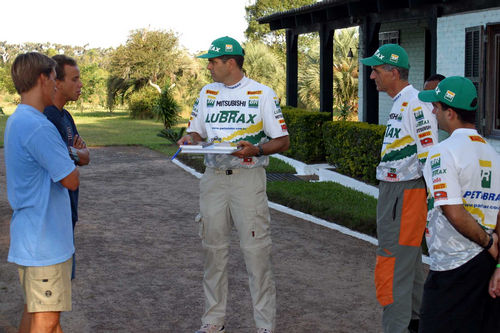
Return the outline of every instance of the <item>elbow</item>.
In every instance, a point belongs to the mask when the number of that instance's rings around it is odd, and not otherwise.
[[[281,151],[282,152],[283,152],[289,149],[290,145],[290,143],[289,136],[286,136],[286,138],[283,143],[283,145]]]
[[[77,168],[75,168],[69,175],[60,181],[61,185],[69,190],[74,191],[78,189],[80,183],[79,178],[79,172]]]

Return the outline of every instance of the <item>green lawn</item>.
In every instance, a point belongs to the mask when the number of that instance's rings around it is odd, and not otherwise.
[[[317,217],[343,225],[351,229],[373,236],[376,234],[376,211],[377,199],[362,193],[332,182],[290,182],[280,181],[278,182],[268,182],[267,187],[267,192],[269,200]]]

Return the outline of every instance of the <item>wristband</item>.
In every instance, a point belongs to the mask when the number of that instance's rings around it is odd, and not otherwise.
[[[257,148],[258,146],[259,152],[254,156],[258,157],[261,157],[264,153],[263,154],[263,149],[262,145],[258,145]]]
[[[497,263],[496,268],[500,268],[500,264],[498,264]]]
[[[77,149],[71,146],[72,147],[69,147],[70,156],[77,164],[79,161],[79,157],[77,153]]]
[[[485,250],[489,250],[493,244],[493,238],[490,234],[489,237],[490,235],[490,239],[486,247],[484,247]]]

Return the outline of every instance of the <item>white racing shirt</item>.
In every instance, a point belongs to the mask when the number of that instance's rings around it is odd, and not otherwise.
[[[443,213],[440,205],[450,205],[463,204],[465,208],[487,232],[491,234],[495,228],[500,207],[500,157],[492,147],[473,129],[460,128],[454,131],[450,137],[431,149],[429,156],[424,168],[424,176],[429,191],[428,204],[429,210],[427,220],[426,239],[432,261],[431,270],[442,271],[454,269],[464,264],[482,251],[482,247],[465,237],[454,228]]]
[[[231,142],[235,143],[242,140],[248,141],[255,145],[266,142],[272,139],[288,135],[286,124],[282,114],[278,98],[272,89],[244,76],[241,81],[232,86],[226,86],[221,83],[212,83],[205,86],[201,91],[199,97],[195,102],[188,126],[187,132],[196,132],[209,142]],[[208,167],[228,169],[235,168],[250,168],[258,166],[266,166],[269,160],[268,156],[240,158],[231,155],[217,154],[205,154],[205,165]]]
[[[397,94],[393,99],[393,103],[384,137],[381,154],[381,161],[377,168],[376,175],[377,179],[390,182],[405,181],[416,179],[422,177],[422,169],[428,154],[429,149],[438,142],[438,136],[437,121],[432,111],[432,104],[423,102],[418,99],[418,91],[413,86],[408,85]]]

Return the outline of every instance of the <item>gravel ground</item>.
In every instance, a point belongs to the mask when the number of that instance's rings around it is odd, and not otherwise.
[[[202,250],[194,218],[198,211],[198,180],[172,163],[163,155],[142,147],[109,147],[91,149],[92,163],[81,169],[80,220],[76,227],[77,271],[73,286],[73,312],[62,313],[62,324],[64,332],[192,332],[199,327],[203,307],[202,286]],[[381,309],[376,300],[373,281],[375,250],[373,245],[288,215],[272,210],[273,261],[277,287],[277,333],[282,332],[380,332]],[[11,211],[6,198],[3,150],[0,151],[0,332],[14,333],[20,319],[23,302],[15,265],[6,262],[9,242],[9,223]],[[255,332],[246,272],[236,236],[234,232],[229,265],[229,292],[226,327],[228,333]]]

